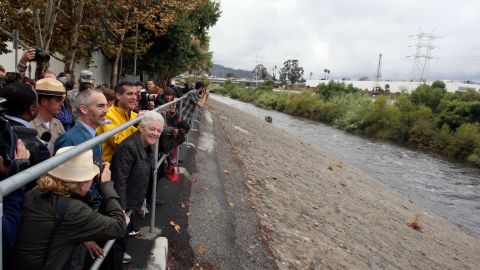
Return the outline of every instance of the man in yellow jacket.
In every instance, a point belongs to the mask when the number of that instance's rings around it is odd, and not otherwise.
[[[111,121],[111,123],[106,124],[97,128],[97,133],[101,134],[119,126],[132,119],[138,116],[133,110],[137,104],[137,100],[136,89],[133,83],[129,82],[123,82],[116,85],[115,90],[116,102],[108,110],[105,118]],[[131,126],[123,131],[109,138],[102,143],[102,157],[105,162],[110,162],[114,151],[119,144],[125,139],[138,130],[135,126]]]

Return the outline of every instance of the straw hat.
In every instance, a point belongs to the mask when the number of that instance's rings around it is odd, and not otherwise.
[[[64,96],[66,93],[65,89],[62,82],[58,81],[57,79],[49,78],[46,78],[39,80],[36,82],[35,89],[37,93],[37,94],[55,96]]]
[[[100,173],[99,168],[93,162],[93,150],[89,150],[65,162],[54,169],[48,172],[48,175],[63,181],[68,182],[82,182],[86,181],[91,180]],[[72,146],[60,148],[55,155],[60,155],[70,149],[74,147]]]

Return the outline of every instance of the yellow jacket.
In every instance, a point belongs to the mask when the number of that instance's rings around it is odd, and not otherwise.
[[[113,105],[107,110],[106,119],[112,120],[112,123],[101,126],[99,126],[96,130],[98,134],[104,133],[123,124],[128,121],[138,116],[136,112],[131,111],[129,116],[125,111],[119,107]],[[111,162],[112,157],[113,153],[119,144],[125,139],[138,130],[135,126],[130,126],[130,127],[104,141],[102,144],[102,157],[105,162]]]

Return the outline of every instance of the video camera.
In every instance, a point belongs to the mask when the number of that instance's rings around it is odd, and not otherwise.
[[[143,87],[140,91],[140,95],[139,106],[141,110],[148,110],[149,108],[149,101],[154,101],[156,100],[158,95],[156,94],[149,94],[146,89],[143,89]]]

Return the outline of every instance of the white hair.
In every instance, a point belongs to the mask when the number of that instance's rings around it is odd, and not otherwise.
[[[145,127],[151,123],[155,121],[156,122],[160,122],[163,127],[164,123],[164,119],[163,116],[159,113],[154,111],[149,111],[145,113],[144,112],[143,117],[140,123],[141,126]]]

